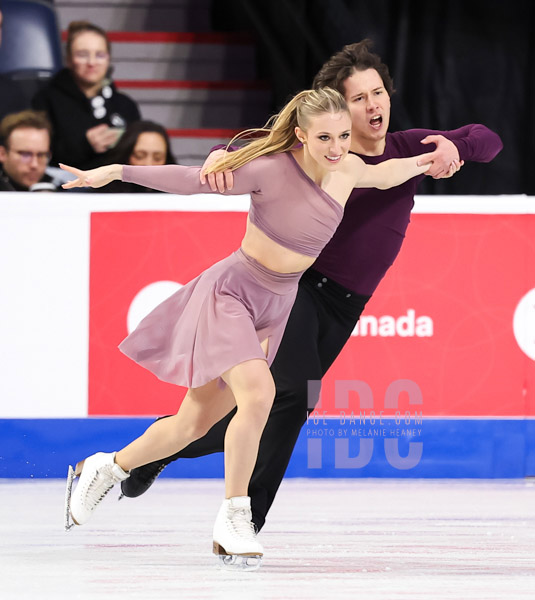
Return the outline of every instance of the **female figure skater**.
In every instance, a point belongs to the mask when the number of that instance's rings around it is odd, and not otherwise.
[[[367,165],[355,155],[349,155],[351,119],[343,96],[330,88],[300,92],[265,126],[265,135],[214,163],[212,170],[235,169],[232,194],[251,193],[251,203],[245,236],[238,251],[208,269],[154,309],[120,345],[120,350],[163,380],[189,388],[177,414],[153,423],[145,433],[117,453],[96,453],[77,465],[74,474],[80,476],[78,485],[66,505],[72,519],[79,526],[88,520],[98,503],[115,483],[127,478],[131,469],[173,454],[204,434],[236,405],[237,411],[225,435],[225,497],[213,526],[213,552],[242,568],[258,568],[264,550],[255,535],[247,489],[257,455],[259,441],[276,392],[269,367],[275,355],[294,300],[300,275],[309,267],[332,236],[343,215],[343,205],[355,186],[385,188],[395,186],[429,169],[427,155],[386,161],[379,165]],[[209,185],[199,183],[200,168],[175,165],[155,166],[132,166],[115,164],[88,171],[62,165],[78,179],[63,185],[68,188],[87,186],[98,188],[118,179],[177,194],[209,193]]]

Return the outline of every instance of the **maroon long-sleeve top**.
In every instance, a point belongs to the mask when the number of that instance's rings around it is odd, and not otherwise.
[[[417,187],[426,175],[420,175],[399,186],[385,190],[371,189],[354,189],[345,207],[344,217],[334,235],[315,262],[313,268],[358,294],[371,296],[400,251],[410,219]],[[473,124],[449,131],[439,131],[416,129],[387,134],[384,154],[377,156],[358,155],[368,164],[378,164],[388,159],[412,156],[433,150],[435,145],[419,143],[428,135],[439,134],[451,140],[458,147],[460,158],[465,161],[489,162],[501,151],[502,143],[498,135],[483,125]]]

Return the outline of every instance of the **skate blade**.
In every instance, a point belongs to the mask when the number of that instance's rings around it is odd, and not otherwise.
[[[257,553],[231,554],[227,553],[225,549],[216,542],[213,542],[213,553],[217,555],[219,567],[224,570],[249,571],[257,571],[261,565],[263,555]]]
[[[220,569],[232,571],[255,571],[260,568],[262,561],[262,555],[218,555],[218,565]]]
[[[71,465],[69,465],[67,479],[65,495],[64,518],[64,527],[66,532],[70,531],[74,526],[75,524],[71,517],[70,510],[70,504],[72,492],[73,483],[75,475],[75,471]]]
[[[65,497],[64,520],[64,527],[66,532],[70,531],[77,524],[72,517],[70,510],[70,504],[72,493],[73,482],[75,477],[79,477],[81,474],[85,460],[75,464],[74,470],[71,465],[69,465],[67,479]]]

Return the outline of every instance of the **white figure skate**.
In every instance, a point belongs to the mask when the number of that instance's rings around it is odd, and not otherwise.
[[[257,541],[251,511],[250,496],[241,496],[224,500],[219,510],[213,529],[213,551],[219,558],[219,563],[222,568],[251,571],[257,570],[261,564],[263,553],[263,546]]]
[[[87,522],[92,515],[96,507],[116,483],[129,477],[129,473],[125,472],[120,466],[115,463],[115,453],[97,453],[78,463],[74,469],[69,465],[65,498],[65,530],[69,531],[74,525],[81,525]],[[73,493],[72,489],[73,481],[76,476],[81,477]]]

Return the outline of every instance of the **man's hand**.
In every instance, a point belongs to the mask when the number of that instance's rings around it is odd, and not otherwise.
[[[201,169],[200,176],[200,180],[201,184],[205,184],[207,181],[213,193],[218,191],[221,193],[232,190],[233,186],[233,174],[231,170],[227,170],[216,173],[205,174],[206,169],[216,161],[226,155],[226,150],[220,149],[212,152],[206,159]]]
[[[118,129],[111,128],[106,124],[101,124],[91,128],[86,131],[86,138],[96,153],[101,153],[105,152],[117,142],[119,134]]]
[[[436,179],[446,178],[450,177],[454,174],[464,165],[464,161],[460,160],[458,150],[454,143],[442,135],[430,135],[420,141],[424,144],[433,143],[436,145],[436,149],[432,152],[430,156],[433,163],[432,167],[427,171],[426,175],[430,176]]]

